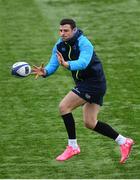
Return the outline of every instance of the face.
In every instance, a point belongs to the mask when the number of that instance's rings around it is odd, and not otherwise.
[[[66,25],[60,25],[59,34],[63,41],[67,41],[69,39],[73,37],[75,30],[74,28],[73,30],[69,24],[64,24]]]

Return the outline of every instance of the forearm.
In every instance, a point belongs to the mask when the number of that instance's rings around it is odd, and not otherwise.
[[[74,70],[81,70],[85,69],[88,65],[90,61],[87,61],[87,62],[83,59],[79,59],[81,60],[70,61],[66,62],[68,63],[69,69],[73,71]],[[90,59],[89,58],[89,60],[90,60]]]
[[[59,65],[49,63],[49,64],[45,66],[44,70],[45,74],[45,76],[49,76],[53,74],[57,69]]]

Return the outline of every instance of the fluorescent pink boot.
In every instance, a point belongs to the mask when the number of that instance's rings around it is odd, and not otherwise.
[[[64,161],[68,159],[69,159],[75,155],[80,154],[80,149],[79,145],[78,148],[74,149],[73,147],[69,146],[67,146],[66,150],[60,155],[55,159],[59,161]]]
[[[125,143],[121,145],[120,146],[121,158],[120,163],[122,164],[126,162],[127,158],[128,158],[131,151],[132,147],[134,143],[135,142],[131,139],[129,138],[127,138]]]

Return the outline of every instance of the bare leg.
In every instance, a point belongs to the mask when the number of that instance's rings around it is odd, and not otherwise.
[[[72,114],[72,110],[79,106],[84,104],[86,101],[81,98],[73,92],[71,91],[66,95],[60,103],[59,108],[60,113],[64,122],[68,135],[68,145],[65,151],[60,155],[56,158],[57,160],[62,161],[66,160],[70,158],[75,155],[80,153],[80,148],[77,143],[76,135],[75,122]]]
[[[59,105],[59,110],[61,115],[63,115],[69,113],[74,109],[77,107],[79,107],[79,106],[84,104],[86,101],[78,96],[78,95],[71,91],[62,99],[62,100]]]
[[[118,137],[119,133],[117,132],[109,125],[108,124],[97,120],[98,112],[99,114],[100,106],[98,105],[93,103],[93,104],[86,103],[83,108],[83,113],[85,126],[88,128],[93,130],[97,132],[114,140]],[[125,138],[123,138],[123,143],[125,140]]]
[[[97,118],[100,108],[100,106],[96,104],[92,103],[93,104],[87,103],[83,106],[83,114],[85,127],[89,128],[90,129],[94,129],[97,123]]]

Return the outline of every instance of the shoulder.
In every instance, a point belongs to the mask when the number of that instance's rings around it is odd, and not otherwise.
[[[86,36],[82,35],[78,38],[79,44],[80,49],[81,48],[84,47],[88,47],[92,49],[94,48],[94,46],[91,42]]]
[[[62,41],[60,37],[56,42],[53,48],[53,52],[55,52],[57,49],[57,47]]]
[[[93,44],[91,42],[86,36],[82,35],[78,38],[79,44],[80,45],[84,45],[85,44],[86,45],[93,46]]]
[[[60,37],[55,44],[55,46],[56,46],[62,42],[62,39]]]

